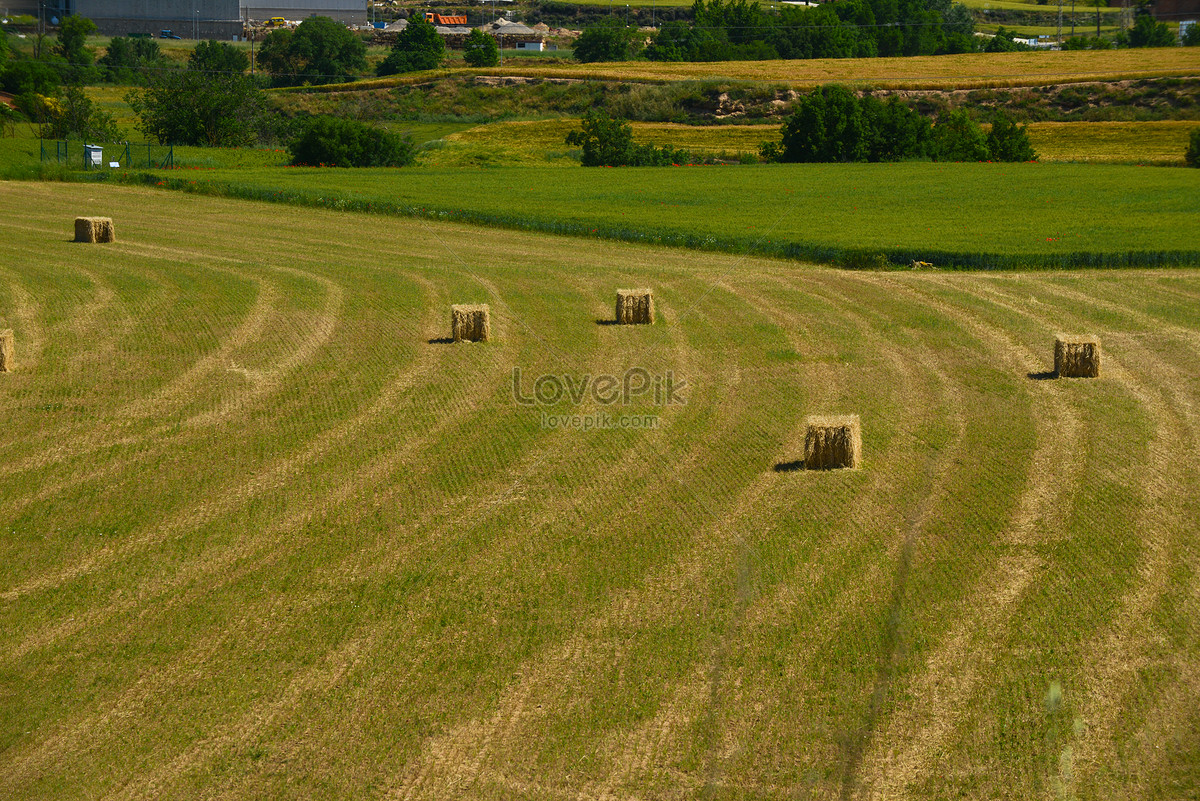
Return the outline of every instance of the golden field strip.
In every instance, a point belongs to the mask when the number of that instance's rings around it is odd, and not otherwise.
[[[701,80],[774,83],[797,89],[808,89],[829,83],[858,84],[884,89],[959,89],[1033,86],[1090,81],[1190,76],[1200,75],[1200,57],[1193,48],[1140,48],[1123,50],[992,53],[865,59],[827,59],[697,63],[640,62],[573,64],[508,64],[503,67],[427,72],[401,78],[385,78],[341,84],[283,90],[333,92],[418,84],[450,75],[489,75],[598,80],[663,82]]]
[[[1040,162],[1059,162],[1132,164],[1137,163],[1182,166],[1190,132],[1200,126],[1198,122],[1168,120],[1133,122],[1038,122],[1027,124],[1028,135]],[[458,166],[487,161],[493,164],[578,167],[578,161],[570,156],[564,140],[568,132],[579,129],[578,119],[488,123],[445,136],[441,146],[422,153],[420,160],[424,167]],[[689,126],[679,124],[632,122],[635,141],[687,150],[702,155],[757,154],[762,142],[779,141],[782,124],[758,125]],[[406,126],[400,122],[393,129],[403,132]]]
[[[1200,773],[1200,329],[1197,269],[1020,274],[843,272],[811,265],[93,185],[0,183],[0,328],[15,330],[17,371],[0,374],[0,798],[718,798],[1186,798]],[[861,415],[863,469],[822,473],[791,469],[803,455],[806,414]],[[1106,355],[1099,380],[1048,380],[1054,335],[1062,331],[1099,335]],[[627,404],[534,390],[638,371],[675,381],[676,396],[631,393]],[[448,345],[450,304],[489,303],[494,342]],[[653,287],[656,326],[609,326],[616,288]],[[74,216],[112,216],[116,244],[71,243]],[[653,419],[653,426],[562,426],[559,419]]]

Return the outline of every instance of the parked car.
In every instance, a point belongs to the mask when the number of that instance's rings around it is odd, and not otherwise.
[[[172,30],[164,29],[160,31],[159,38],[164,39],[172,39],[179,40],[183,38],[178,35],[174,34]]]

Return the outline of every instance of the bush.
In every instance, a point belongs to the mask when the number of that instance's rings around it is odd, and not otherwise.
[[[1191,131],[1189,142],[1189,146],[1185,152],[1185,161],[1187,165],[1196,168],[1200,168],[1200,127]]]
[[[145,90],[130,92],[125,98],[140,120],[138,127],[144,135],[155,138],[161,143],[222,147],[246,146],[255,143],[266,115],[264,94],[255,84],[251,76],[239,73],[212,73],[190,68],[182,70],[164,70],[151,73]]]
[[[1174,45],[1174,37],[1166,23],[1158,22],[1148,14],[1143,14],[1138,16],[1133,27],[1128,31],[1128,43],[1131,48],[1148,47],[1165,47]]]
[[[188,60],[189,69],[215,74],[229,73],[240,74],[245,72],[249,66],[249,59],[245,53],[229,44],[212,40],[198,42]]]
[[[607,61],[626,61],[632,59],[638,52],[641,46],[636,27],[627,27],[615,18],[608,18],[600,23],[584,30],[575,42],[574,55],[577,60],[584,63]]]
[[[82,89],[76,86],[68,86],[58,99],[44,99],[44,116],[39,133],[41,137],[51,139],[67,139],[74,138],[99,142],[116,141],[121,137],[113,116],[100,108],[85,95]]]
[[[985,136],[980,126],[968,116],[965,110],[956,110],[946,114],[933,126],[931,154],[935,161],[950,161],[963,162],[986,161],[990,158]]]
[[[377,68],[377,75],[384,76],[415,71],[434,69],[440,65],[445,56],[445,46],[444,41],[433,24],[421,18],[414,16],[406,27],[399,35],[390,53]]]
[[[788,162],[873,162],[920,158],[926,155],[929,147],[930,129],[929,121],[892,97],[886,104],[872,97],[859,98],[845,87],[832,85],[815,90],[799,100],[795,111],[783,126],[781,144],[766,144],[760,151],[764,159]]]
[[[415,159],[415,151],[411,141],[375,127],[353,120],[327,116],[318,116],[310,119],[299,136],[288,144],[292,165],[351,167],[398,167],[412,164]]]
[[[995,34],[988,42],[984,49],[985,52],[993,53],[996,52],[1013,52],[1031,50],[1029,46],[1020,42],[1016,42],[1014,38],[1015,32],[1011,31],[1006,31],[1004,27],[1000,26]]]
[[[685,151],[672,149],[668,147],[659,148],[651,144],[634,144],[631,125],[623,120],[611,118],[603,111],[592,109],[583,117],[581,130],[567,133],[566,144],[582,148],[582,166],[664,166],[691,161],[690,155]]]
[[[1183,46],[1200,46],[1200,22],[1192,22],[1192,24],[1188,25],[1185,32],[1180,39]]]
[[[499,60],[499,51],[495,39],[478,28],[473,28],[465,41],[464,59],[469,66],[476,67],[488,67],[497,65]]]
[[[1006,162],[1023,162],[1036,160],[1036,155],[1028,138],[1025,126],[1019,126],[1001,110],[995,113],[991,131],[986,137],[986,147],[991,160]]]
[[[15,96],[26,94],[50,95],[57,93],[61,80],[61,73],[50,64],[40,60],[26,59],[22,58],[10,61],[0,78],[0,88]]]

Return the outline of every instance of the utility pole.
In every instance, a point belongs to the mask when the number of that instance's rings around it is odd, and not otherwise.
[[[1062,39],[1063,11],[1063,0],[1058,0],[1057,31],[1057,41],[1061,49]]]

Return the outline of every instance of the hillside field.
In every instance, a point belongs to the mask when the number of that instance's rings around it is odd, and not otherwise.
[[[1200,279],[1197,269],[1037,273],[857,272],[783,261],[101,185],[0,182],[0,329],[14,329],[17,370],[0,374],[4,432],[0,477],[0,798],[508,799],[693,798],[719,799],[1190,798],[1200,786]],[[807,414],[858,413],[864,434],[861,470],[802,471]],[[1100,379],[1051,379],[1052,345],[1058,331],[1101,336],[1105,361]],[[658,310],[655,326],[610,326],[616,287],[651,286]],[[493,342],[448,344],[451,303],[489,303]],[[105,246],[70,242],[75,215],[113,216],[119,241]],[[599,391],[601,376],[631,382],[627,399]]]

